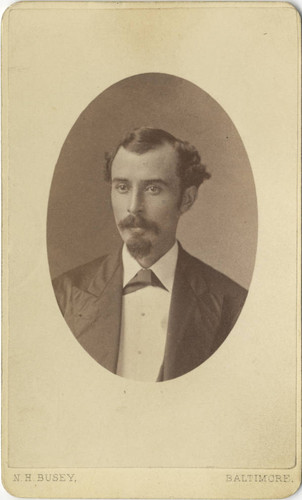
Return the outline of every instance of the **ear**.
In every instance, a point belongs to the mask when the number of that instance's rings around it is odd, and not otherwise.
[[[196,186],[191,186],[187,188],[186,189],[182,196],[181,204],[179,209],[181,214],[182,214],[189,210],[194,203],[197,197],[197,194],[198,190]]]

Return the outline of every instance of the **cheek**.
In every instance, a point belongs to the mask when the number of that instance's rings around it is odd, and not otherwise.
[[[177,223],[179,216],[179,212],[178,207],[175,201],[175,199],[171,200],[167,199],[163,199],[159,201],[161,202],[155,205],[148,210],[150,216],[157,220],[161,225],[166,226],[173,226]]]
[[[175,196],[171,196],[165,195],[167,196],[161,196],[152,198],[148,200],[148,205],[153,209],[159,211],[163,211],[169,212],[174,211],[177,209],[178,205],[178,200]]]
[[[115,216],[123,212],[124,211],[125,201],[122,197],[118,197],[117,195],[112,194],[111,197],[111,204],[113,212]]]
[[[175,198],[177,197],[173,197],[169,198],[166,198],[162,200],[160,206],[161,206],[161,210],[166,212],[167,213],[171,214],[175,214],[178,212],[178,208],[179,204],[177,199]]]

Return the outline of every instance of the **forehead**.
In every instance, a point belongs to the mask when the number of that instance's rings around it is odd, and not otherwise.
[[[176,170],[178,159],[178,154],[170,144],[165,144],[142,154],[129,151],[122,147],[120,147],[112,163],[112,179],[118,177],[142,180],[155,178],[172,179],[177,177]]]

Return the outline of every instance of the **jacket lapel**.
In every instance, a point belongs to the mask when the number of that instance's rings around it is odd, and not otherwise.
[[[76,290],[77,296],[73,303],[77,305],[73,310],[74,330],[77,338],[80,343],[93,358],[104,367],[114,373],[117,366],[119,347],[122,301],[122,289],[123,269],[120,253],[112,257],[108,257],[100,266],[92,280],[88,285],[86,290]]]
[[[216,333],[219,327],[221,311],[221,305],[209,291],[205,281],[201,275],[194,270],[194,259],[179,246],[179,254],[171,300],[167,337],[164,360],[158,380],[168,380],[185,374],[198,366],[211,355],[214,350]]]
[[[179,253],[172,293],[164,360],[159,374],[158,381],[173,379],[194,369],[209,357],[216,349],[219,343],[223,295],[212,292],[208,287],[200,268],[200,262],[188,255],[179,244]],[[65,319],[80,343],[95,360],[111,372],[116,373],[119,349],[122,305],[123,271],[121,252],[113,256],[109,256],[96,266],[85,286],[78,287],[74,284],[70,292],[72,297],[65,313]],[[195,262],[199,262],[198,269]]]

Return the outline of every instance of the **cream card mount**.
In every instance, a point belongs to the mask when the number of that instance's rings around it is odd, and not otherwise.
[[[19,2],[7,9],[2,20],[3,302],[2,364],[3,368],[2,465],[4,487],[13,495],[32,498],[276,498],[291,495],[301,484],[300,407],[300,16],[291,4],[278,2]],[[158,280],[128,295],[122,292],[135,265],[151,268]],[[130,257],[123,260],[122,245]]]

